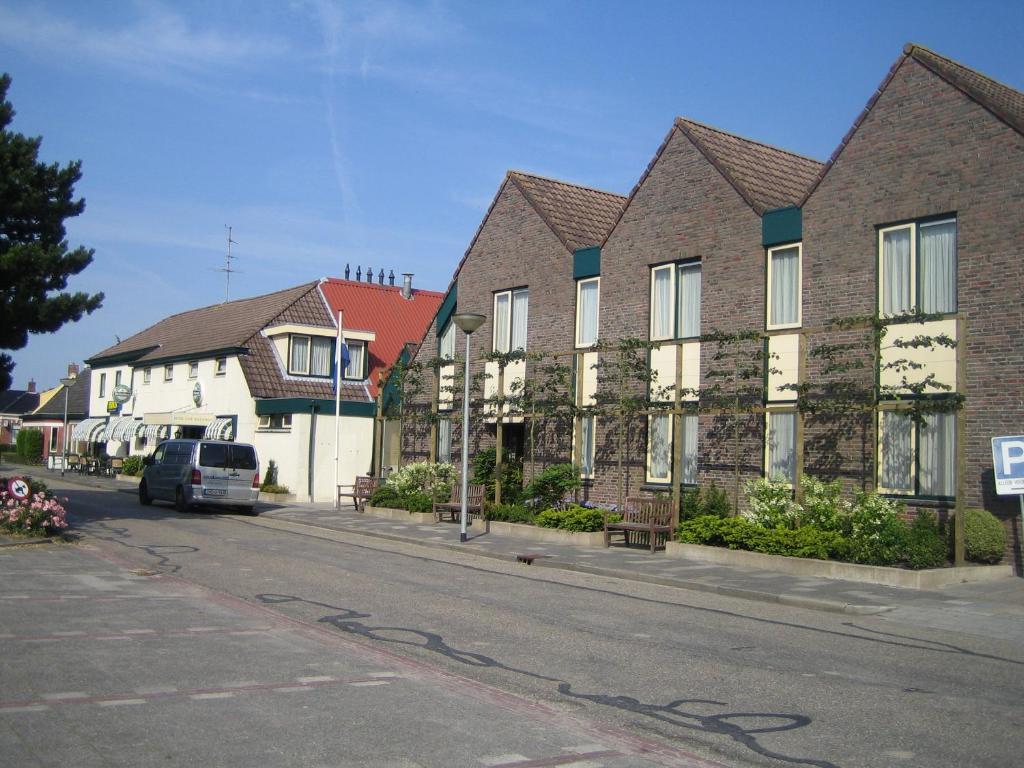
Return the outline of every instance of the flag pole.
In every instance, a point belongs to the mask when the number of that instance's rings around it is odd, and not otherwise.
[[[340,427],[340,384],[342,372],[342,363],[343,359],[342,348],[344,343],[343,326],[343,310],[338,310],[335,364],[335,404],[334,467],[334,509],[340,509],[340,498],[338,493],[339,479],[339,449],[340,441],[339,437]]]

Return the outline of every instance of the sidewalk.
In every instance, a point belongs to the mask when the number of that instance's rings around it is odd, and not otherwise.
[[[1024,644],[1024,578],[1013,577],[994,582],[957,585],[929,591],[809,577],[672,558],[637,547],[626,549],[621,546],[591,548],[538,542],[485,532],[485,524],[478,520],[469,528],[469,542],[459,543],[459,527],[450,523],[425,524],[380,518],[345,507],[335,511],[329,503],[292,503],[283,504],[259,503],[259,519],[277,520],[306,526],[452,550],[509,561],[524,553],[540,554],[529,567],[561,569],[804,608],[853,615],[871,615],[939,630],[949,630]],[[104,477],[64,477],[75,484],[136,493],[136,483]]]

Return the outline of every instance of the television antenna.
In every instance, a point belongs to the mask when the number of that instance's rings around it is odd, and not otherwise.
[[[232,245],[238,243],[232,239],[232,227],[228,225],[224,225],[227,230],[227,245],[225,267],[214,270],[224,272],[226,281],[224,302],[229,301],[230,278],[231,274],[240,272],[239,270],[233,269],[232,264],[233,259],[239,258],[232,254]]]

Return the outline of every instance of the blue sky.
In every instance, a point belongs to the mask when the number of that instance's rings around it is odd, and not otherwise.
[[[15,352],[14,388],[53,385],[72,360],[81,360],[171,314],[223,300],[226,225],[232,225],[236,260],[230,298],[252,296],[326,276],[341,276],[346,263],[415,274],[415,286],[444,290],[508,168],[525,170],[627,195],[678,114],[819,159],[827,159],[908,41],[918,42],[1017,88],[1024,89],[1024,4],[1009,2],[569,2],[333,2],[329,0],[60,2],[0,0],[0,69],[13,77],[14,131],[43,136],[42,155],[48,161],[82,160],[86,212],[69,223],[69,241],[96,249],[94,264],[72,282],[72,289],[106,292],[104,308]]]

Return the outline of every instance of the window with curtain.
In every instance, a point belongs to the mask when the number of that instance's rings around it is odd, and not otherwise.
[[[292,335],[290,339],[289,373],[293,373],[304,374],[308,373],[308,364],[309,344],[310,340],[308,336]]]
[[[505,353],[516,350],[525,350],[527,341],[528,307],[528,288],[520,289],[496,293],[494,299],[493,351]]]
[[[956,489],[956,413],[936,413],[924,415],[922,423],[915,423],[910,414],[886,409],[879,414],[879,470],[878,484],[880,492],[892,494],[947,498],[954,498]]]
[[[666,265],[652,270],[651,305],[651,323],[650,334],[651,340],[662,340],[674,338],[674,301],[673,303],[675,265]]]
[[[439,339],[439,357],[442,359],[453,360],[455,356],[455,323],[449,322]]]
[[[698,416],[694,414],[686,414],[681,417],[682,439],[681,482],[692,486],[697,484],[698,440]]]
[[[769,411],[767,415],[767,433],[765,463],[765,473],[768,478],[774,480],[783,480],[790,483],[795,483],[796,465],[796,423],[797,415],[795,411]]]
[[[104,398],[106,389],[106,373],[101,373],[99,377],[99,384],[97,396],[99,398]],[[167,378],[165,375],[165,379]]]
[[[599,292],[600,277],[577,281],[577,288],[576,343],[577,347],[591,346],[597,342],[598,335]]]
[[[671,416],[666,414],[658,414],[649,416],[648,427],[648,459],[647,478],[648,482],[671,482],[671,455],[672,451],[671,426]]]
[[[653,268],[651,275],[651,301],[650,338],[655,341],[696,337],[700,335],[701,267],[697,261],[664,265]]]
[[[678,266],[677,281],[677,314],[679,326],[677,337],[682,338],[696,337],[700,335],[701,270],[700,264],[687,264]]]
[[[910,223],[879,229],[879,311],[882,316],[892,316],[918,311],[930,314],[953,313],[957,311],[957,223],[955,219]]]
[[[768,285],[768,312],[767,325],[769,329],[775,328],[798,327],[801,323],[801,244],[768,249],[767,281]]]
[[[365,370],[366,346],[363,342],[356,342],[348,341],[347,343],[349,354],[349,363],[345,368],[343,375],[344,379],[357,380],[361,380],[365,378],[366,374]]]
[[[581,448],[580,452],[581,470],[582,477],[592,477],[594,472],[595,442],[595,429],[596,427],[595,416],[582,416],[580,423],[580,432]]]
[[[437,450],[436,455],[438,463],[449,463],[452,459],[451,453],[452,447],[452,423],[450,419],[446,418],[442,418],[437,423]]]
[[[331,370],[333,343],[330,338],[322,337],[313,337],[311,340],[309,371],[309,375],[328,377],[331,375]]]

